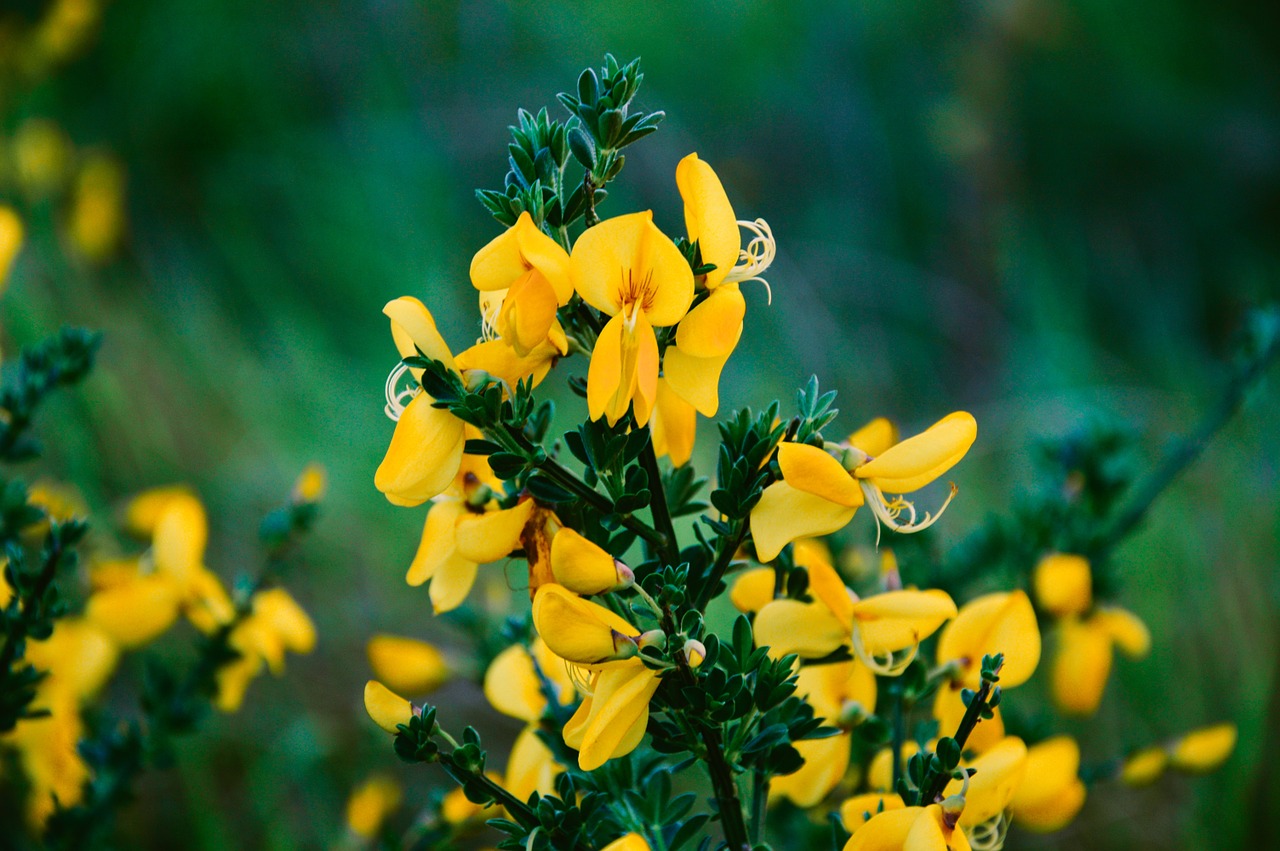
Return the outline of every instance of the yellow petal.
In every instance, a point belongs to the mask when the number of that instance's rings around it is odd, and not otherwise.
[[[895,793],[864,793],[849,798],[840,807],[840,815],[847,831],[855,832],[871,818],[880,813],[904,808],[905,806],[900,796]]]
[[[981,824],[996,817],[1007,808],[1022,780],[1026,769],[1027,749],[1023,741],[1016,737],[1007,737],[967,765],[978,770],[971,778],[965,796],[965,806],[958,823],[960,827],[967,828]],[[952,780],[945,789],[944,796],[959,795],[963,786],[961,781]]]
[[[526,260],[521,249],[520,232],[527,227],[538,229],[527,212],[522,212],[515,225],[494,238],[475,254],[470,265],[470,278],[474,287],[482,292],[489,292],[509,288],[515,280],[528,272],[533,267]]]
[[[961,683],[950,683],[940,687],[934,702],[933,713],[939,724],[939,735],[954,736],[968,707],[963,704]],[[980,720],[967,739],[965,749],[981,754],[995,746],[1005,738],[1005,728],[1000,707],[993,710],[993,718]]]
[[[569,253],[557,242],[537,227],[527,213],[523,213],[514,227],[521,254],[528,265],[539,272],[549,283],[555,293],[559,306],[567,305],[573,294],[573,285]]]
[[[475,582],[478,566],[475,562],[471,562],[458,557],[446,564],[444,569],[439,570],[431,582],[428,592],[435,614],[442,614],[457,608],[464,602]]]
[[[1190,732],[1174,743],[1170,753],[1170,765],[1184,771],[1202,773],[1215,770],[1230,756],[1237,742],[1237,729],[1234,724],[1226,723],[1200,729]]]
[[[277,636],[285,648],[296,653],[310,653],[314,648],[316,641],[316,631],[313,621],[291,595],[284,588],[273,588],[258,592],[253,599],[253,617],[269,627],[270,631]]]
[[[874,791],[887,792],[893,784],[892,779],[892,750],[886,747],[877,752],[872,759],[868,766],[866,781],[868,787]],[[903,743],[900,751],[902,763],[904,767],[910,758],[920,751],[919,744],[913,740],[909,740]]]
[[[168,575],[181,584],[185,584],[194,572],[201,567],[208,536],[207,518],[202,504],[193,496],[183,495],[172,498],[160,512],[156,522],[153,541],[153,549],[155,565],[158,572]]]
[[[673,392],[678,395],[705,416],[712,417],[718,412],[719,403],[718,386],[721,373],[728,359],[728,354],[718,357],[700,358],[689,355],[676,346],[670,346],[665,353],[663,363],[664,374]]]
[[[696,153],[691,153],[679,162],[676,172],[677,185],[684,203],[684,211],[688,240],[698,242],[703,262],[713,264],[717,267],[706,275],[706,287],[715,290],[738,261],[741,244],[741,238],[735,214],[719,178],[709,164],[699,159]]]
[[[834,720],[839,716],[847,700],[858,703],[869,713],[873,712],[876,704],[876,683],[874,674],[860,662],[855,659],[841,662],[801,666],[797,675],[796,695],[806,700],[814,709],[816,717]]]
[[[659,371],[659,351],[655,333],[647,315],[642,312],[636,318],[635,336],[636,354],[636,378],[635,393],[633,398],[635,419],[638,426],[643,427],[648,424],[657,398]]]
[[[649,844],[638,833],[630,833],[604,846],[603,851],[651,851]]]
[[[627,755],[640,741],[635,735],[636,725],[647,721],[649,701],[661,682],[657,673],[648,669],[637,659],[630,659],[619,666],[602,671],[596,681],[593,697],[593,713],[585,728],[579,755],[579,766],[585,771],[594,770],[611,758]]]
[[[767,604],[757,613],[754,625],[754,633],[757,645],[770,648],[770,655],[777,658],[794,652],[804,658],[819,658],[827,655],[849,642],[849,633],[824,605],[788,599],[777,599]]]
[[[730,600],[739,611],[745,613],[755,613],[774,599],[776,576],[774,568],[761,567],[748,570],[738,576],[729,590]]]
[[[914,821],[902,847],[903,851],[969,851],[970,846],[964,831],[948,826],[944,820],[941,806],[934,804],[927,807],[924,812]]]
[[[731,284],[716,289],[704,300],[693,308],[680,322],[676,336],[676,344],[684,354],[698,358],[724,358],[731,354],[741,336],[746,307],[745,301],[737,285]]]
[[[816,806],[838,785],[847,771],[850,757],[850,735],[844,734],[823,739],[796,741],[793,745],[804,759],[804,764],[795,773],[774,777],[771,786],[771,793],[787,798],[800,807],[805,809]]]
[[[408,724],[413,714],[413,708],[409,701],[396,694],[375,680],[368,680],[364,690],[364,701],[366,710],[371,719],[386,731],[393,734],[397,732],[397,724]]]
[[[457,370],[451,351],[441,335],[430,312],[420,300],[405,296],[390,301],[384,306],[383,313],[390,318],[393,339],[402,358],[415,356],[420,352],[427,357],[442,362],[447,368]]]
[[[598,337],[592,353],[588,371],[587,396],[590,416],[594,420],[607,415],[611,426],[624,415],[634,393],[636,376],[634,366],[634,353],[629,365],[626,360],[625,323],[622,315],[617,315],[608,321]]]
[[[762,562],[771,562],[786,545],[799,538],[824,535],[837,531],[847,525],[857,511],[856,507],[847,507],[796,488],[783,481],[774,483],[765,489],[758,503],[751,511],[750,522],[752,536],[758,556]]]
[[[86,607],[85,618],[99,628],[124,650],[132,650],[148,643],[172,626],[179,613],[180,591],[173,581],[165,576],[157,574],[139,577],[136,581],[103,590],[91,596]]]
[[[863,599],[853,605],[853,615],[864,648],[873,655],[896,652],[917,645],[938,630],[947,620],[956,616],[956,609],[951,597],[941,590],[902,590],[887,592]]]
[[[450,486],[461,464],[465,440],[462,421],[446,410],[432,408],[432,398],[420,392],[406,407],[397,423],[387,452],[375,474],[375,486],[392,501],[404,505],[417,505],[442,493]]]
[[[848,635],[853,627],[853,609],[854,603],[849,590],[833,567],[824,561],[812,559],[806,568],[809,578],[809,593],[817,600],[827,607]]]
[[[264,661],[258,654],[246,654],[220,667],[216,675],[217,692],[214,701],[216,708],[223,713],[233,713],[241,709],[248,686],[261,672],[264,666]]]
[[[550,283],[537,270],[531,270],[512,283],[502,304],[496,324],[502,339],[513,347],[519,356],[527,356],[535,347],[544,342],[556,318],[557,304],[556,294]]]
[[[441,499],[432,505],[427,515],[419,545],[406,575],[406,583],[415,587],[424,583],[447,567],[454,567],[467,560],[456,554],[456,522],[467,512],[461,500]]]
[[[778,447],[778,462],[784,480],[793,487],[845,507],[860,507],[863,503],[863,496],[860,488],[853,478],[835,458],[824,450],[810,445],[787,442]]]
[[[591,665],[610,660],[616,655],[614,633],[632,637],[639,636],[639,630],[606,608],[582,599],[557,584],[547,584],[538,589],[533,604],[533,620],[538,633],[551,651],[562,658],[575,663]]]
[[[886,418],[878,418],[871,421],[850,435],[847,442],[873,458],[882,454],[899,441],[898,427]]]
[[[56,621],[52,634],[43,641],[31,640],[26,647],[26,659],[36,670],[47,672],[48,676],[39,686],[41,692],[56,690],[79,704],[96,695],[115,670],[121,652],[110,636],[91,621],[83,618],[68,617]]]
[[[391,778],[383,775],[378,775],[368,779],[353,791],[347,802],[346,811],[346,818],[349,829],[358,836],[370,839],[377,834],[386,818],[399,807],[402,796],[399,784]]]
[[[526,801],[535,791],[543,795],[555,793],[555,779],[562,771],[552,753],[536,734],[536,727],[531,725],[522,730],[513,744],[506,768],[504,785],[510,793],[520,801]]]
[[[1091,570],[1088,560],[1078,555],[1054,553],[1044,557],[1035,568],[1033,583],[1037,601],[1043,610],[1056,617],[1082,614],[1092,606]]]
[[[516,644],[505,649],[494,658],[484,676],[483,691],[492,706],[501,713],[532,723],[541,718],[546,702],[531,654],[523,645]]]
[[[691,459],[696,433],[696,409],[672,390],[665,376],[659,376],[657,384],[657,395],[651,423],[653,446],[657,457],[669,457],[674,466],[681,467]]]
[[[1010,804],[1014,819],[1020,826],[1039,832],[1051,832],[1059,829],[1071,821],[1083,805],[1085,797],[1085,787],[1078,777],[1080,757],[1079,748],[1075,740],[1067,736],[1058,736],[1028,747],[1026,768],[1023,779]]]
[[[874,816],[855,831],[844,847],[843,851],[903,851],[904,845],[913,826],[925,811],[923,807],[906,807],[887,810]]]
[[[1004,665],[1000,673],[1000,685],[1005,688],[1015,687],[1025,682],[1034,672],[1039,662],[1041,651],[1041,639],[1034,610],[1025,592],[1017,590],[1009,593],[995,593],[982,596],[967,603],[940,637],[937,653],[939,663],[961,660],[964,664],[963,684],[970,689],[979,688],[981,662],[983,655],[1004,654]]]
[[[1162,775],[1169,761],[1169,755],[1163,747],[1151,747],[1139,751],[1126,758],[1121,768],[1120,779],[1125,785],[1134,786],[1148,786]]]
[[[455,545],[458,555],[477,564],[493,562],[505,558],[513,551],[519,548],[521,534],[532,513],[535,503],[530,499],[526,499],[512,508],[478,513],[466,511],[460,514],[455,527]]]
[[[1151,645],[1151,635],[1144,622],[1134,614],[1118,607],[1100,606],[1090,619],[1106,632],[1125,654],[1133,658],[1143,657],[1149,652]]]
[[[184,486],[169,486],[146,491],[133,498],[125,508],[123,523],[129,532],[140,537],[150,537],[154,535],[156,526],[162,513],[174,499],[196,499],[190,490]]]
[[[551,557],[551,567],[557,583],[576,593],[588,596],[603,593],[617,587],[620,583],[619,573],[613,556],[572,529],[565,528],[560,530],[552,540]]]
[[[4,289],[8,282],[9,273],[24,241],[24,227],[21,220],[11,207],[4,205],[0,205],[0,293]]]
[[[912,492],[935,480],[962,459],[976,438],[977,428],[975,419],[967,412],[957,412],[947,416],[922,433],[893,446],[880,455],[855,470],[856,477],[870,480],[886,493],[903,494]]]
[[[1113,656],[1112,641],[1108,633],[1091,620],[1084,622],[1071,618],[1061,622],[1058,632],[1058,650],[1055,655],[1052,671],[1052,692],[1055,704],[1065,714],[1086,716],[1094,714],[1099,706],[1112,665]]]
[[[438,649],[430,643],[412,638],[386,634],[376,634],[366,644],[366,653],[375,677],[397,693],[423,694],[433,691],[449,679],[451,672],[445,659]]]
[[[676,324],[686,314],[693,295],[693,279],[691,270],[680,249],[653,224],[651,210],[608,219],[586,230],[576,242],[571,257],[574,287],[588,304],[612,316],[620,312],[624,304],[640,304],[654,326],[664,327]]]

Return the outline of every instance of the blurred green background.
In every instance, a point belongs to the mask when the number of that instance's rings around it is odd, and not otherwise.
[[[694,149],[717,168],[741,218],[766,217],[779,243],[771,305],[749,284],[747,331],[722,383],[723,409],[784,399],[812,372],[839,391],[842,429],[888,414],[911,431],[956,408],[972,410],[982,427],[978,445],[955,475],[963,490],[940,534],[952,541],[1029,485],[1029,443],[1110,411],[1136,426],[1151,457],[1220,395],[1229,336],[1245,308],[1280,296],[1280,5],[1252,2],[1000,0],[989,2],[523,4],[357,0],[114,0],[88,50],[40,87],[8,102],[11,125],[33,115],[57,120],[76,144],[111,150],[126,168],[128,231],[122,255],[102,268],[61,262],[52,230],[34,232],[0,312],[6,353],[65,322],[105,331],[100,367],[84,388],[49,405],[37,427],[51,450],[40,472],[77,483],[105,523],[121,496],[160,483],[188,481],[208,500],[213,526],[209,565],[228,577],[255,566],[254,524],[309,459],[324,462],[332,479],[325,515],[288,585],[319,623],[318,652],[292,661],[286,679],[257,681],[241,714],[216,719],[169,773],[150,773],[123,826],[131,842],[150,847],[318,847],[341,835],[344,795],[372,769],[396,770],[387,742],[361,711],[365,639],[380,630],[425,637],[466,655],[455,619],[432,620],[425,592],[402,583],[424,513],[391,507],[371,483],[393,427],[383,415],[382,382],[396,359],[381,305],[405,293],[427,301],[456,349],[475,338],[475,297],[466,275],[471,254],[499,231],[472,194],[501,184],[514,109],[547,106],[605,52],[644,59],[643,105],[669,113],[661,130],[635,147],[602,215],[650,207],[669,234],[684,232],[674,164]],[[1167,778],[1146,791],[1099,786],[1076,824],[1056,836],[1016,835],[1010,848],[1260,847],[1277,797],[1280,719],[1277,458],[1280,400],[1265,390],[1173,488],[1119,554],[1123,603],[1151,624],[1156,648],[1144,662],[1119,661],[1101,711],[1083,730],[1087,763],[1212,720],[1237,720],[1241,746],[1223,770],[1205,779]],[[517,726],[481,709],[477,686],[453,683],[438,700],[500,738]],[[404,773],[411,805],[441,778],[423,769]],[[708,426],[696,462],[711,462]]]

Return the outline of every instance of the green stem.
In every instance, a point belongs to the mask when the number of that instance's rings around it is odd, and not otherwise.
[[[700,587],[693,607],[699,611],[704,611],[709,602],[714,589],[728,569],[737,551],[744,541],[749,530],[749,526],[745,518],[735,521],[738,525],[734,533],[720,538],[720,547],[717,556]]]
[[[985,709],[993,691],[994,682],[984,679],[976,692],[959,724],[954,739],[962,751],[967,741],[981,719],[981,713]],[[923,806],[931,805],[942,794],[951,778],[948,772],[935,772],[922,789],[918,803]]]
[[[1166,452],[1157,465],[1140,484],[1128,507],[1118,515],[1095,549],[1094,558],[1105,557],[1115,546],[1137,527],[1160,494],[1188,467],[1203,453],[1217,432],[1226,425],[1241,408],[1250,390],[1280,353],[1280,335],[1276,335],[1267,346],[1234,375],[1219,403],[1207,412],[1193,431],[1177,440]]]
[[[767,806],[769,783],[767,774],[761,768],[756,768],[753,772],[752,830],[752,841],[756,844],[763,844],[765,840],[765,813]]]
[[[676,534],[654,448],[652,437],[640,453],[639,460],[648,477],[651,500],[650,506],[654,527],[665,539],[665,543],[656,546],[660,559],[668,565],[675,565],[679,560],[679,551]]]
[[[905,715],[902,689],[898,680],[894,680],[890,687],[889,692],[893,707],[892,747],[892,789],[896,791],[899,787],[899,782],[903,775],[902,749],[905,742]]]

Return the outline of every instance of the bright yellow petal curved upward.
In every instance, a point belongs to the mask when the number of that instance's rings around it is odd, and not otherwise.
[[[903,494],[912,492],[935,480],[962,459],[977,437],[977,425],[972,415],[965,412],[957,412],[947,416],[923,432],[891,447],[882,454],[858,468],[854,474],[859,478],[871,480],[886,493]]]
[[[691,153],[679,162],[676,172],[677,185],[683,201],[688,240],[698,242],[703,262],[713,264],[717,267],[706,275],[706,286],[710,289],[717,288],[738,260],[741,244],[741,238],[735,214],[719,178],[709,164],[699,159],[697,153]]]

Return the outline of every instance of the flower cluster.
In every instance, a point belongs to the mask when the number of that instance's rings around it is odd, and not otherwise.
[[[502,773],[489,772],[477,730],[446,733],[448,707],[410,702],[441,684],[447,666],[438,650],[415,639],[379,635],[368,646],[375,677],[365,688],[365,707],[406,761],[440,763],[466,796],[440,799],[418,840],[446,841],[475,824],[483,806],[502,805],[503,848],[680,848],[717,821],[729,848],[764,847],[770,825],[809,830],[793,813],[831,814],[848,835],[844,849],[999,849],[1012,822],[1032,831],[1055,831],[1076,818],[1091,782],[1152,782],[1165,768],[1206,769],[1224,760],[1235,741],[1231,725],[1190,734],[1097,768],[1083,765],[1078,740],[1003,712],[1005,694],[1036,677],[1047,625],[1052,693],[1063,713],[1091,715],[1101,700],[1115,648],[1140,657],[1152,641],[1137,616],[1093,598],[1089,558],[1036,547],[1013,581],[993,573],[945,583],[942,569],[905,571],[883,537],[912,535],[934,527],[959,490],[954,486],[926,510],[930,487],[962,461],[977,439],[976,419],[959,410],[906,439],[882,416],[839,440],[827,437],[837,413],[815,379],[800,393],[798,414],[785,420],[778,403],[739,412],[720,425],[716,475],[706,503],[690,466],[699,417],[718,414],[720,375],[744,333],[744,282],[761,281],[777,250],[765,221],[740,221],[715,170],[695,153],[679,160],[675,182],[684,207],[685,235],[672,239],[646,210],[600,219],[595,209],[624,162],[618,151],[661,117],[632,111],[640,74],[610,59],[560,99],[572,115],[566,124],[521,111],[505,191],[479,194],[506,229],[476,252],[470,268],[481,337],[456,355],[424,303],[407,295],[385,305],[400,362],[386,380],[386,414],[397,423],[374,484],[396,506],[431,504],[407,583],[423,585],[438,615],[463,607],[483,564],[524,563],[511,585],[529,594],[501,629],[502,643],[483,670],[483,694],[497,711],[523,724]],[[585,374],[568,378],[585,403],[578,423],[558,440],[547,439],[554,411],[533,393],[561,363],[586,355]],[[716,799],[713,813],[689,813],[695,802],[671,796],[671,775],[702,764]],[[370,785],[352,797],[351,830],[368,837],[395,796]],[[726,630],[726,612],[711,605],[723,593],[739,614]],[[583,169],[581,185],[565,177],[570,154]],[[1081,536],[1081,552],[1103,553],[1098,537]],[[864,506],[875,522],[858,530],[850,524]],[[874,542],[876,558],[860,558],[859,536]],[[483,634],[484,616],[464,620]]]

